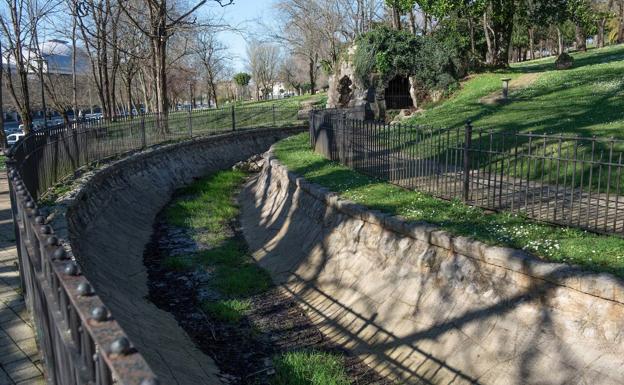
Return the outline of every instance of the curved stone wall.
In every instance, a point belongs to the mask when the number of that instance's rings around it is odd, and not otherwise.
[[[198,139],[160,147],[130,156],[100,170],[89,178],[68,205],[66,212],[66,232],[72,250],[85,274],[121,326],[164,384],[194,385],[220,383],[217,367],[211,358],[199,351],[171,314],[159,309],[146,299],[148,293],[147,276],[143,262],[144,247],[150,240],[155,216],[170,199],[174,190],[189,183],[195,178],[230,167],[237,162],[267,150],[272,143],[302,129],[270,129],[234,133]]]
[[[243,229],[256,258],[287,291],[298,298],[324,333],[336,342],[358,354],[382,373],[412,384],[574,384],[611,385],[624,383],[624,287],[621,281],[608,275],[586,273],[566,265],[542,262],[520,251],[490,246],[462,237],[456,237],[425,224],[411,224],[339,199],[328,191],[293,175],[269,154],[262,173],[243,191]]]

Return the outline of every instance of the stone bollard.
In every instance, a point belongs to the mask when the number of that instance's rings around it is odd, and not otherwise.
[[[510,82],[511,78],[502,78],[503,85],[502,96],[504,101],[506,101],[508,100],[509,88],[509,80]]]

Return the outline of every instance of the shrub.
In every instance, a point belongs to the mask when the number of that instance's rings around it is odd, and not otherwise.
[[[427,92],[438,91],[446,91],[457,82],[457,70],[460,59],[456,49],[446,40],[440,40],[433,36],[417,36],[405,31],[396,31],[385,26],[381,26],[359,37],[356,41],[356,48],[353,58],[355,74],[364,85],[368,87],[382,85],[397,75],[407,77],[411,76],[415,78],[423,90]],[[375,77],[370,75],[374,74],[380,75]]]

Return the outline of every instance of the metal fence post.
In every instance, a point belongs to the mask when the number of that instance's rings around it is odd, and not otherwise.
[[[141,143],[143,149],[147,148],[146,147],[146,139],[145,120],[145,114],[141,114],[140,123]]]
[[[464,151],[463,168],[464,177],[463,184],[463,198],[466,203],[469,198],[470,174],[470,153],[472,137],[472,121],[468,120],[465,126],[465,139],[463,153]]]
[[[235,109],[233,105],[231,108],[231,113],[232,127],[232,131],[235,131],[236,129],[235,111]]]

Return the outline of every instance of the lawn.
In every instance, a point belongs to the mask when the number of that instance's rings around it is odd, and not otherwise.
[[[244,106],[263,106],[263,107],[275,105],[277,107],[302,107],[304,103],[308,102],[312,102],[313,105],[319,107],[325,107],[327,99],[327,93],[318,93],[314,95],[307,94],[299,96],[295,96],[287,98],[280,99],[266,100],[254,101],[256,100],[245,101],[238,104]]]
[[[444,158],[445,150],[445,133],[440,137],[435,131],[423,130],[423,126],[437,128],[449,128],[451,138],[458,132],[460,137],[455,146],[463,146],[463,127],[467,120],[472,120],[474,129],[472,139],[473,148],[492,149],[499,154],[495,156],[485,153],[473,155],[473,169],[503,171],[514,179],[545,180],[548,184],[612,194],[624,190],[624,179],[620,178],[619,163],[624,149],[624,44],[605,48],[573,53],[575,59],[573,69],[559,71],[554,69],[554,57],[514,64],[510,69],[473,75],[462,83],[461,89],[448,99],[428,106],[425,110],[406,120],[401,129],[407,145],[401,142],[396,151],[426,154],[432,159]],[[510,103],[484,103],[482,99],[490,99],[501,91],[501,78],[511,78]],[[388,140],[397,136],[397,126],[382,131],[378,138],[381,143],[392,143]],[[554,135],[548,138],[533,137],[532,143],[527,135],[509,136],[509,132],[525,134]],[[612,177],[600,179],[595,176],[608,174]],[[557,161],[558,157],[577,160]],[[595,143],[590,140],[591,136],[597,136]],[[410,124],[418,124],[418,128],[410,128]],[[582,140],[573,139],[577,136],[587,138]],[[521,154],[519,159],[514,158],[514,154]]]
[[[558,71],[554,70],[554,58],[545,59],[515,64],[510,69],[498,72],[479,74],[464,82],[460,90],[449,99],[429,108],[407,122],[430,125],[437,127],[453,127],[464,124],[466,120],[471,119],[476,127],[501,131],[513,131],[541,133],[569,133],[584,136],[594,135],[608,137],[624,138],[624,102],[624,44],[600,49],[595,49],[571,54],[575,59],[573,69]],[[511,102],[506,104],[487,105],[480,103],[480,99],[501,89],[501,78],[508,77],[512,78],[511,85],[521,77],[532,73],[538,78],[526,87],[510,93]]]
[[[342,197],[371,208],[395,215],[400,215],[410,221],[423,221],[436,225],[457,235],[471,236],[488,244],[506,246],[525,250],[545,260],[579,265],[589,270],[610,272],[624,278],[624,239],[613,236],[603,236],[576,229],[549,225],[531,221],[522,216],[505,213],[489,214],[478,208],[468,206],[457,200],[445,201],[420,192],[407,190],[364,175],[324,158],[310,149],[308,134],[300,134],[278,142],[275,148],[277,157],[292,171],[304,177],[311,182],[316,183],[337,193]]]

